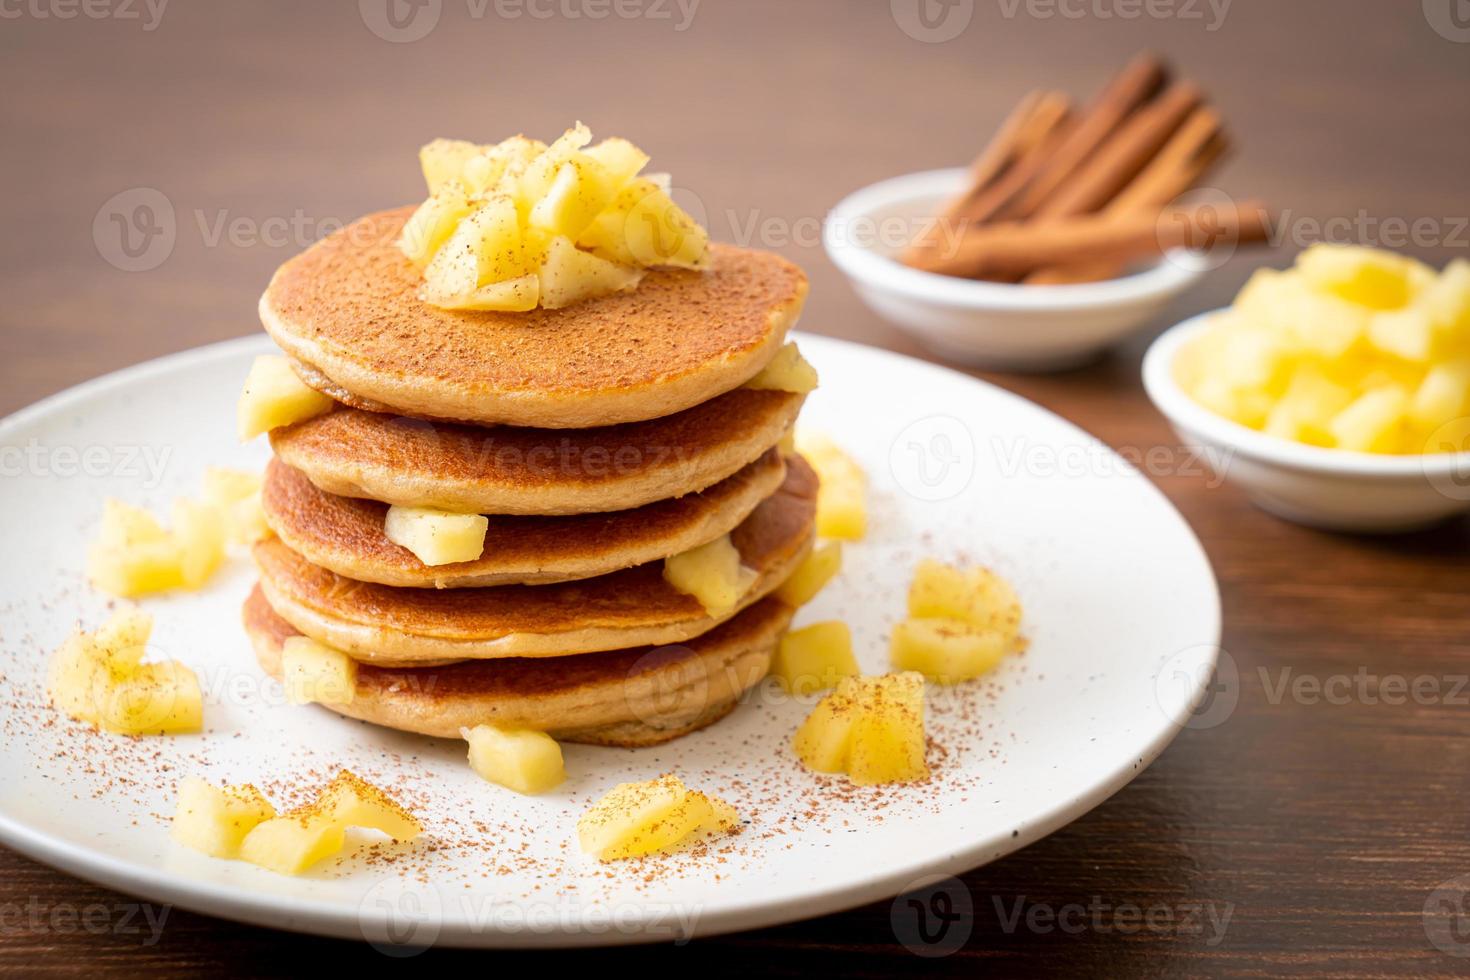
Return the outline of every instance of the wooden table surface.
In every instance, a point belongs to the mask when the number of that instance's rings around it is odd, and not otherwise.
[[[1327,232],[1389,243],[1397,222],[1422,221],[1407,250],[1439,265],[1467,249],[1470,43],[1445,3],[1077,0],[933,0],[933,34],[913,27],[913,0],[638,1],[617,9],[596,0],[430,1],[421,8],[439,19],[419,41],[388,41],[371,31],[419,33],[424,20],[383,28],[382,2],[176,4],[155,17],[142,2],[80,8],[61,0],[31,0],[0,9],[0,154],[1,412],[133,361],[256,330],[255,299],[274,266],[321,233],[358,214],[421,195],[412,150],[434,135],[554,134],[579,117],[599,132],[632,135],[700,197],[716,235],[779,250],[807,267],[813,288],[802,327],[923,356],[913,342],[861,308],[815,240],[821,217],[844,192],[888,175],[965,161],[1020,95],[1038,85],[1088,93],[1138,49],[1160,50],[1201,81],[1222,107],[1242,149],[1216,182],[1238,195],[1261,195],[1285,213],[1280,250],[1239,256],[1178,302],[1154,329],[1227,301],[1257,263],[1287,263],[1292,251]],[[1226,649],[1238,670],[1234,709],[1219,724],[1187,730],[1132,786],[1056,835],[962,878],[974,908],[969,943],[947,959],[920,961],[896,939],[888,902],[776,929],[695,942],[682,949],[575,954],[586,966],[633,965],[655,955],[698,968],[870,974],[912,969],[1116,976],[1215,973],[1452,974],[1470,969],[1470,924],[1458,917],[1470,867],[1470,604],[1470,521],[1407,537],[1353,538],[1294,528],[1252,509],[1237,490],[1196,473],[1139,387],[1142,335],[1096,365],[1051,377],[985,375],[1135,454],[1162,446],[1171,462],[1152,474],[1202,537],[1222,584]],[[29,923],[14,910],[112,907],[127,900],[0,849],[0,973],[269,973],[303,967],[303,957],[369,965],[379,956],[366,947],[250,928],[173,909],[156,944],[117,928],[94,934]],[[173,211],[171,249],[124,251],[108,214],[161,196]],[[464,962],[476,955],[432,949],[414,964]],[[1426,677],[1407,704],[1378,694]]]

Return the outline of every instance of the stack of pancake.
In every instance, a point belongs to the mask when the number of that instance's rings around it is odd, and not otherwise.
[[[327,706],[342,714],[409,731],[447,737],[480,723],[530,727],[569,741],[628,746],[660,743],[718,720],[762,677],[793,611],[772,594],[805,557],[814,536],[816,477],[787,439],[805,395],[745,386],[779,351],[804,302],[807,280],[797,267],[773,254],[715,244],[707,271],[653,271],[636,290],[561,309],[513,313],[447,311],[420,301],[421,275],[394,244],[411,208],[370,215],[285,263],[261,300],[262,321],[304,381],[340,403],[330,412],[274,430],[262,504],[275,537],[255,546],[260,583],[246,603],[244,619],[263,668],[279,676],[284,641],[299,633],[347,654],[359,664],[354,698]],[[430,567],[384,534],[389,504],[489,515],[480,559]],[[752,583],[733,609],[716,615],[664,579],[664,560],[727,535]]]

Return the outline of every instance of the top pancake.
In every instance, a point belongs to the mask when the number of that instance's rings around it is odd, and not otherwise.
[[[403,413],[479,423],[556,428],[577,428],[655,418],[691,407],[745,382],[767,364],[781,346],[804,301],[808,282],[799,267],[771,253],[712,244],[710,268],[702,272],[659,268],[649,273],[634,292],[603,297],[562,309],[510,313],[442,310],[418,299],[423,277],[394,244],[412,207],[367,216],[319,242],[278,269],[260,303],[264,328],[286,352],[309,368],[304,376],[331,394],[334,388]]]

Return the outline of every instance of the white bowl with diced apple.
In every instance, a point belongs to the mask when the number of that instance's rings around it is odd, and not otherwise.
[[[824,225],[824,244],[829,257],[848,278],[857,294],[873,312],[916,336],[926,347],[957,363],[1007,370],[1038,371],[1064,369],[1091,359],[1157,317],[1174,297],[1195,283],[1207,269],[1200,256],[1178,250],[1130,275],[1095,283],[1033,285],[987,282],[931,273],[903,265],[895,258],[949,200],[964,189],[968,176],[964,167],[915,173],[882,181],[847,196],[832,209]]]
[[[1392,533],[1422,528],[1470,511],[1470,452],[1438,452],[1415,455],[1391,455],[1309,445],[1261,432],[1222,416],[1194,401],[1180,385],[1176,371],[1181,351],[1205,332],[1218,310],[1196,316],[1164,332],[1150,347],[1143,361],[1143,382],[1149,396],[1182,440],[1203,450],[1225,480],[1238,485],[1259,508],[1287,520],[1320,529],[1370,533]]]

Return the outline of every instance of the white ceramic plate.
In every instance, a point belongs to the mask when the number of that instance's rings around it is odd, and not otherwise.
[[[926,876],[964,871],[1023,847],[1085,813],[1133,778],[1167,745],[1199,696],[1215,661],[1219,602],[1210,566],[1186,523],[1145,478],[1081,430],[1011,394],[951,371],[862,346],[808,336],[801,343],[824,383],[808,403],[803,425],[835,437],[871,475],[870,536],[847,547],[844,572],[800,617],[801,623],[839,617],[851,624],[863,669],[879,673],[915,562],[925,556],[990,564],[1012,579],[1025,603],[1030,648],[985,680],[929,693],[932,777],[929,783],[863,790],[803,771],[786,746],[807,708],[764,685],[721,724],[663,747],[635,750],[566,746],[569,782],[548,796],[524,799],[479,780],[466,766],[463,743],[406,736],[282,702],[278,686],[261,678],[237,618],[254,576],[240,555],[202,592],[144,600],[156,617],[155,652],[194,666],[206,689],[206,732],[196,736],[126,739],[95,732],[52,713],[43,694],[45,659],[76,624],[100,625],[109,603],[85,584],[82,560],[108,494],[165,511],[173,496],[196,493],[206,465],[261,466],[267,447],[236,444],[233,403],[252,356],[269,349],[263,337],[228,342],[147,363],[72,389],[0,422],[0,511],[6,515],[6,562],[0,566],[0,715],[7,751],[0,755],[0,841],[60,869],[148,899],[268,926],[407,945],[545,946],[634,942],[746,929],[823,914],[901,893]],[[177,779],[193,773],[218,782],[252,781],[287,803],[343,765],[389,788],[419,813],[430,830],[411,846],[373,839],[295,879],[181,849],[167,835]],[[615,782],[670,772],[732,801],[749,821],[744,833],[650,861],[600,865],[576,849],[576,817]]]

